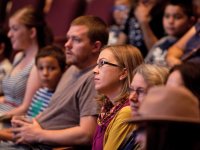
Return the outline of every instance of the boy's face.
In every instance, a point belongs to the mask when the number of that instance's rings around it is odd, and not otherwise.
[[[183,35],[191,26],[191,23],[188,22],[191,22],[190,18],[186,15],[181,7],[177,5],[167,5],[165,9],[164,15],[163,18],[163,26],[165,31],[167,35],[179,37]]]
[[[62,72],[61,67],[60,67],[58,62],[57,59],[51,56],[45,56],[47,57],[42,57],[38,59],[37,63],[37,67],[40,80],[41,80],[42,86],[42,87],[46,87],[52,90],[56,90],[55,89],[59,81],[62,74]]]

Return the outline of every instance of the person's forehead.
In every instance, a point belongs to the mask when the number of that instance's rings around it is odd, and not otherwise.
[[[89,30],[87,26],[83,25],[73,25],[69,28],[69,32],[68,30],[67,35],[70,34],[76,33],[77,34],[84,35],[82,34],[87,34]]]
[[[114,56],[110,49],[106,48],[107,49],[102,50],[99,56],[99,59],[105,58],[107,60],[114,60]]]
[[[136,86],[137,87],[141,87],[146,88],[147,86],[147,84],[144,79],[142,75],[138,73],[136,73],[133,78],[132,83],[131,81],[131,86],[135,87]]]

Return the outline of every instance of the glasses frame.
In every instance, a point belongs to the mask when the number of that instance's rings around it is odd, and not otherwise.
[[[141,88],[137,89],[134,89],[129,87],[129,93],[135,92],[139,97],[142,96],[143,96],[148,92],[144,89],[139,89]]]
[[[100,60],[97,64],[98,68],[100,68],[104,65],[106,64],[112,66],[116,67],[120,67],[120,68],[122,67],[116,64],[111,63],[105,60]]]

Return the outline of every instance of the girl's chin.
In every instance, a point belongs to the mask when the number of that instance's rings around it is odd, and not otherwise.
[[[97,86],[95,86],[95,90],[99,92],[97,93],[102,93],[103,95],[103,89],[101,87]]]

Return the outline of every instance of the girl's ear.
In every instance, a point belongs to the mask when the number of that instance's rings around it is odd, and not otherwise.
[[[34,27],[30,29],[31,34],[30,35],[31,38],[35,38],[37,33],[36,28]]]
[[[122,74],[121,74],[119,79],[122,80],[123,80],[128,76],[128,72],[126,68],[123,68]]]

